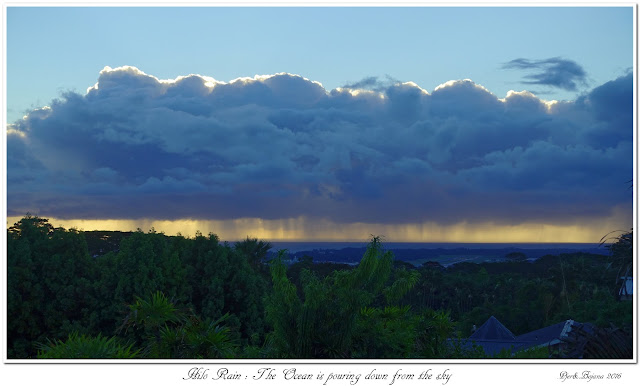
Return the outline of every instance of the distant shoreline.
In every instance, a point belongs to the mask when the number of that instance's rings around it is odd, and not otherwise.
[[[414,249],[457,249],[461,248],[472,249],[490,250],[517,249],[529,250],[532,249],[569,249],[577,251],[595,249],[607,252],[606,245],[601,245],[598,243],[453,243],[449,242],[445,243],[429,242],[383,242],[383,247],[387,250]],[[287,249],[290,253],[294,253],[319,249],[329,249],[336,250],[346,248],[365,248],[368,242],[287,242],[289,241],[281,242],[272,242],[272,252],[282,249]]]
[[[603,255],[608,255],[609,252],[605,245],[590,243],[551,243],[543,244],[521,243],[503,243],[480,244],[470,243],[383,243],[384,249],[393,252],[395,260],[405,262],[417,266],[430,262],[437,263],[445,267],[462,262],[474,263],[503,262],[511,261],[505,256],[514,252],[521,253],[524,260],[532,261],[548,255],[557,256],[563,254],[585,253]],[[366,243],[318,243],[294,242],[280,243],[275,242],[269,252],[269,256],[274,257],[278,250],[286,249],[289,263],[294,263],[302,260],[307,257],[311,257],[315,263],[357,264],[366,250]]]

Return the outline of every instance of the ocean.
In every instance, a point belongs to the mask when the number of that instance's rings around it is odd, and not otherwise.
[[[419,243],[397,242],[386,242],[382,241],[383,247],[387,250],[412,249],[457,249],[461,248],[472,249],[536,249],[540,250],[545,249],[553,250],[564,249],[572,250],[576,252],[590,252],[596,250],[606,253],[607,251],[606,246],[601,246],[596,243]],[[368,242],[271,242],[272,246],[271,251],[276,251],[282,249],[287,249],[289,253],[294,253],[305,251],[328,249],[336,250],[346,248],[363,248],[367,246]]]

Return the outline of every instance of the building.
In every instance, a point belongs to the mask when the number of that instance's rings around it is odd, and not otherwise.
[[[560,348],[564,341],[566,341],[571,331],[577,328],[591,328],[586,325],[572,320],[568,320],[517,336],[516,336],[497,319],[492,315],[483,325],[476,329],[470,337],[459,342],[466,349],[470,349],[475,345],[481,347],[488,356],[493,356],[499,353],[503,350],[509,350],[512,352],[541,347]]]

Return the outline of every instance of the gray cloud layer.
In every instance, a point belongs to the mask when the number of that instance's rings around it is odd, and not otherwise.
[[[327,91],[319,84],[295,75],[281,74],[223,83],[195,74],[172,81],[161,81],[134,68],[103,69],[97,84],[84,95],[66,93],[47,108],[35,110],[9,128],[7,139],[8,173],[8,216],[30,212],[61,218],[225,219],[247,217],[271,219],[304,216],[330,219],[337,222],[367,222],[398,223],[432,221],[443,223],[491,220],[507,223],[527,221],[574,221],[578,218],[607,215],[615,205],[630,205],[631,198],[625,182],[632,178],[633,82],[631,74],[602,85],[574,101],[548,105],[530,93],[512,93],[502,100],[469,80],[449,82],[430,93],[411,83],[389,85],[381,92],[343,88]],[[377,78],[371,78],[365,86],[377,86]]]
[[[503,65],[503,68],[510,69],[535,70],[534,73],[523,77],[528,80],[522,82],[523,84],[544,85],[559,88],[570,91],[576,91],[579,85],[586,85],[586,73],[582,67],[574,61],[556,57],[542,60],[533,60],[522,58],[515,59]]]

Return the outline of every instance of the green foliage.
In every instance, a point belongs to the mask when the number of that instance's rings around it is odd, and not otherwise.
[[[215,320],[228,313],[229,337],[239,338],[246,344],[252,336],[255,342],[262,342],[266,330],[263,299],[267,288],[267,281],[251,267],[246,257],[228,246],[219,244],[217,236],[210,234],[208,238],[198,234],[195,239],[187,239],[181,236],[169,237],[154,231],[147,233],[140,231],[122,235],[109,234],[109,240],[120,240],[119,244],[109,246],[113,251],[93,258],[89,257],[83,232],[52,227],[46,219],[28,215],[8,230],[7,260],[8,274],[8,311],[12,316],[8,321],[8,357],[13,358],[35,357],[37,353],[34,343],[52,339],[64,339],[73,331],[83,334],[110,336],[115,333],[128,309],[126,304],[138,301],[138,297],[159,291],[180,302],[204,319]],[[143,331],[126,333],[138,341],[142,338]]]
[[[38,358],[42,359],[115,358],[148,358],[152,359],[165,358],[193,359],[214,358],[232,358],[237,356],[237,345],[230,336],[230,329],[222,324],[229,317],[229,313],[215,321],[201,321],[196,315],[187,315],[175,307],[164,294],[159,291],[144,299],[138,298],[134,304],[129,305],[130,312],[123,323],[123,329],[131,329],[142,333],[130,335],[137,339],[135,343],[124,346],[118,343],[120,338],[114,337],[107,338],[99,335],[95,338],[72,332],[66,341],[55,340],[39,345]],[[134,351],[134,345],[142,347]]]
[[[234,249],[245,257],[252,266],[257,267],[263,263],[267,255],[268,251],[272,248],[272,244],[268,242],[260,240],[256,238],[250,238],[247,236],[245,240],[234,243]]]
[[[622,276],[632,276],[633,272],[633,229],[629,232],[619,231],[612,232],[601,239],[601,245],[612,240],[614,242],[608,246],[611,258],[609,268],[616,272],[616,277],[615,282],[618,284]],[[617,233],[619,236],[610,236]]]
[[[354,339],[351,356],[355,358],[408,358],[414,356],[418,331],[416,330],[418,319],[410,310],[410,306],[385,306],[384,308],[374,307],[364,307],[360,312],[354,334]]]
[[[535,347],[524,350],[514,351],[515,350],[504,349],[499,352],[493,356],[493,358],[500,359],[549,359],[550,355],[549,347],[545,346],[541,346],[539,347]]]
[[[274,328],[270,336],[280,357],[295,358],[345,358],[371,355],[380,351],[377,347],[387,346],[385,353],[392,357],[399,357],[407,353],[413,342],[412,330],[407,334],[406,324],[402,329],[403,322],[409,321],[408,308],[375,308],[374,304],[383,304],[401,298],[417,281],[416,272],[400,273],[392,285],[387,285],[391,272],[393,256],[390,252],[383,252],[379,237],[373,237],[359,265],[355,269],[335,271],[321,280],[307,269],[301,272],[301,291],[288,279],[282,259],[287,251],[280,251],[278,257],[271,262],[273,293],[268,296],[266,309],[267,319]],[[373,331],[382,332],[376,335]]]
[[[61,339],[78,328],[87,333],[91,327],[87,321],[94,302],[93,283],[96,273],[87,249],[83,234],[78,231],[52,227],[46,219],[27,215],[7,231],[7,258],[8,280],[7,290],[9,319],[7,329],[8,338],[12,343],[8,348],[9,357],[24,358],[34,356],[36,352],[32,342],[41,341],[46,338]]]
[[[248,261],[247,256],[226,245],[221,245],[216,235],[211,234],[207,237],[198,234],[194,240],[188,240],[180,250],[180,254],[186,267],[186,282],[190,283],[192,290],[187,300],[193,307],[195,313],[206,319],[216,319],[229,312],[237,321],[238,329],[241,339],[246,342],[252,335],[257,334],[262,337],[265,332],[264,309],[263,298],[267,289],[267,283],[264,277],[253,269]]]
[[[159,289],[164,289],[164,278],[162,268],[163,255],[167,250],[163,235],[153,233],[145,234],[139,231],[122,241],[116,262],[116,269],[118,272],[119,280],[115,292],[115,297],[122,302],[129,302],[138,294],[147,294]]]
[[[223,317],[215,321],[204,322],[194,316],[188,319],[183,325],[177,326],[172,328],[166,325],[159,329],[158,340],[149,351],[149,357],[154,358],[202,359],[221,358],[234,358],[237,353],[237,345],[230,336],[230,329],[220,324],[230,315],[226,313]]]
[[[451,348],[448,346],[447,339],[452,336],[455,326],[450,317],[449,312],[441,311],[425,310],[421,316],[419,324],[418,351],[419,357],[430,358],[443,358],[448,357]]]
[[[148,331],[155,331],[161,326],[168,324],[174,324],[179,322],[185,318],[182,312],[178,310],[170,300],[161,291],[155,291],[148,300],[137,297],[135,303],[129,305],[129,315],[125,321],[125,324],[139,326]]]
[[[49,341],[45,344],[39,345],[37,359],[131,359],[138,358],[139,350],[133,350],[133,344],[125,345],[120,344],[115,336],[109,338],[99,335],[96,337],[92,337],[72,332],[65,341],[57,340]]]
[[[383,290],[383,295],[385,296],[387,303],[395,303],[402,299],[418,282],[420,275],[418,271],[414,270],[409,270],[402,268],[395,271],[395,281],[388,287]]]
[[[277,348],[283,354],[304,352],[310,349],[302,341],[300,345],[297,344],[296,339],[300,330],[308,330],[309,314],[312,310],[308,305],[304,314],[300,313],[302,306],[302,302],[298,297],[295,286],[289,281],[286,275],[286,266],[281,262],[286,253],[286,250],[280,250],[276,258],[271,261],[271,271],[273,291],[267,298],[265,308],[267,320],[273,327],[273,331],[270,335],[270,339]],[[296,323],[299,316],[303,325],[299,329]]]
[[[486,358],[481,348],[464,346],[451,337],[465,338],[493,314],[517,335],[570,319],[606,328],[612,323],[629,331],[633,322],[633,302],[617,300],[618,280],[632,263],[632,231],[613,237],[609,256],[579,253],[543,257],[532,262],[518,261],[479,264],[463,263],[437,268],[424,265],[418,269],[394,260],[391,253],[383,250],[379,237],[373,237],[358,266],[317,263],[308,258],[287,268],[283,262],[287,251],[280,251],[277,258],[265,264],[269,243],[248,238],[232,246],[220,242],[216,234],[170,237],[158,232],[91,233],[93,249],[110,249],[94,258],[90,257],[84,232],[55,228],[46,220],[29,214],[7,230],[7,315],[8,358],[60,357],[215,358]],[[503,352],[509,358],[543,357],[543,352]]]
[[[575,253],[556,256],[546,256],[531,262],[515,262],[472,264],[461,266],[455,265],[444,270],[436,270],[424,267],[420,268],[421,278],[410,293],[405,297],[416,311],[429,309],[450,311],[452,319],[457,321],[455,330],[465,338],[471,334],[473,325],[479,326],[493,315],[506,325],[516,336],[569,319],[592,323],[604,326],[611,322],[620,326],[631,326],[632,313],[626,303],[617,301],[613,296],[619,288],[615,284],[616,272],[606,268],[611,260],[607,256]]]
[[[487,358],[488,356],[484,351],[482,347],[478,345],[474,342],[471,342],[471,346],[463,345],[464,340],[460,332],[455,334],[455,338],[450,341],[448,347],[448,358],[467,359],[472,359]]]
[[[229,358],[234,356],[236,351],[236,344],[232,341],[229,328],[221,324],[231,316],[227,313],[217,320],[212,322],[202,321],[196,316],[178,309],[162,292],[158,291],[144,299],[138,297],[135,303],[128,306],[129,312],[123,323],[123,329],[127,330],[132,329],[139,345],[143,347],[141,355],[148,358]]]

